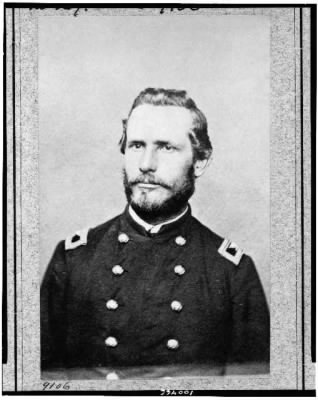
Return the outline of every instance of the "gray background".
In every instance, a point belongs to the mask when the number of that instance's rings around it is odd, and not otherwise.
[[[78,229],[95,226],[121,212],[126,205],[121,180],[122,159],[117,144],[121,135],[121,119],[126,117],[133,100],[139,92],[147,86],[186,89],[206,115],[209,123],[209,132],[214,148],[213,160],[205,174],[197,183],[197,190],[191,202],[194,215],[214,231],[234,241],[254,258],[269,301],[270,285],[270,192],[269,188],[270,168],[270,79],[270,26],[268,16],[187,16],[159,18],[154,16],[70,17],[47,17],[39,19],[39,88],[40,254],[43,273],[57,242]]]
[[[250,16],[240,20],[245,23],[261,16],[268,18],[270,27],[270,206],[271,330],[271,375],[212,377],[188,377],[172,379],[169,384],[164,380],[141,379],[122,381],[89,380],[69,382],[72,390],[147,390],[161,387],[214,390],[219,389],[307,389],[315,387],[315,367],[310,358],[311,287],[310,250],[310,148],[311,142],[310,119],[310,13],[308,8],[267,8],[204,8],[194,12],[188,9],[160,15],[160,9],[90,9],[86,12],[82,9],[79,18],[86,16],[97,16],[102,19],[111,15],[114,19],[121,15],[136,15],[139,24],[141,15],[155,15],[159,18],[165,18],[170,15],[183,19],[188,13],[193,19],[204,16],[214,22],[214,16],[223,16],[221,25],[230,27],[229,22],[238,15]],[[39,29],[49,16],[58,16],[71,24],[75,9],[66,10],[53,8],[37,9],[22,8],[15,10],[15,34],[14,47],[12,40],[12,9],[6,9],[7,39],[7,101],[8,191],[8,266],[8,334],[9,348],[8,363],[3,366],[3,380],[6,390],[41,390],[43,385],[40,372],[40,332],[39,287],[43,258],[43,242],[40,250],[40,226],[39,213],[40,197],[39,186],[41,173],[39,155],[43,132],[39,130],[39,117],[40,107],[38,70],[39,64]],[[300,181],[303,166],[305,174],[305,238],[301,237],[301,188]],[[302,104],[300,94],[300,61],[302,53],[304,57],[304,95]],[[15,56],[15,118],[13,117],[12,56]],[[303,13],[303,47],[300,46],[300,27],[301,13]],[[301,110],[304,117],[304,136],[301,135]],[[14,158],[17,166],[15,181],[13,176]],[[57,210],[54,215],[56,219],[63,211]],[[302,350],[303,337],[305,341],[305,354]],[[302,265],[302,248],[306,254]],[[18,195],[14,202],[13,187]],[[15,211],[17,226],[13,225]],[[302,268],[304,268],[304,280],[302,280]],[[301,247],[304,238],[305,248]]]

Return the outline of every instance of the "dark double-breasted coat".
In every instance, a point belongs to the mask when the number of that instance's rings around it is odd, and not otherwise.
[[[202,364],[214,366],[236,363],[269,362],[269,314],[263,290],[252,259],[229,244],[194,218],[189,210],[183,217],[175,222],[162,227],[158,234],[150,234],[134,221],[127,210],[121,215],[89,231],[87,237],[79,232],[67,242],[63,241],[59,243],[50,262],[41,287],[41,350],[42,368],[60,367],[136,366],[153,365]]]

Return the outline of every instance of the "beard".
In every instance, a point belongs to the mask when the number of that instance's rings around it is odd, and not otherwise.
[[[195,178],[193,165],[191,165],[177,183],[169,184],[161,180],[156,178],[152,175],[147,173],[139,175],[136,179],[129,180],[126,171],[123,169],[123,180],[126,197],[128,202],[137,214],[148,223],[160,220],[166,220],[178,214],[184,209],[195,190]],[[147,195],[141,195],[138,201],[134,200],[133,188],[139,183],[143,183],[156,184],[170,192],[171,195],[160,201],[151,201]]]

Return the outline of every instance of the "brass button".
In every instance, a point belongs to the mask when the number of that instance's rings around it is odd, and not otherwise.
[[[119,378],[119,377],[116,372],[111,372],[106,375],[106,380],[118,380]]]
[[[182,302],[180,302],[176,300],[174,301],[172,301],[171,305],[171,309],[174,311],[179,312],[181,311],[183,307],[181,303]]]
[[[115,265],[112,269],[112,273],[115,275],[119,275],[123,274],[124,270],[122,266],[119,265]]]
[[[107,301],[106,304],[106,308],[110,310],[116,310],[118,308],[118,304],[116,300],[111,299]]]
[[[184,246],[186,243],[186,239],[183,237],[181,236],[179,236],[175,238],[175,243],[179,246]]]
[[[169,339],[167,342],[167,347],[172,350],[176,350],[179,346],[179,344],[178,340],[174,339]]]
[[[174,267],[174,270],[175,274],[181,276],[185,274],[185,269],[182,265],[178,265]]]
[[[116,338],[111,336],[110,336],[106,338],[105,343],[107,347],[116,347],[118,344],[118,342]]]
[[[121,243],[126,243],[130,240],[129,239],[128,235],[124,233],[120,233],[118,236],[118,241]]]

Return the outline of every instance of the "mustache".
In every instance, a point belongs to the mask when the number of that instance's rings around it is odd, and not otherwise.
[[[135,185],[140,183],[157,185],[162,186],[162,187],[167,189],[171,189],[172,187],[160,179],[147,175],[142,175],[138,177],[127,182],[131,185]]]

